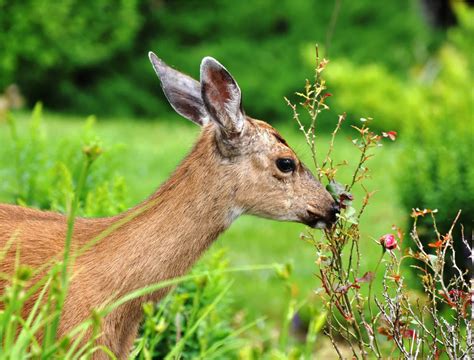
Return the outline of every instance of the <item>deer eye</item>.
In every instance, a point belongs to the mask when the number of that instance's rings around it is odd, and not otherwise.
[[[292,172],[295,170],[296,166],[294,160],[290,158],[280,158],[276,160],[276,164],[278,168],[281,172],[287,173]]]

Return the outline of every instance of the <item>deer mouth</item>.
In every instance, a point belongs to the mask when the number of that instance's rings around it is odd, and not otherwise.
[[[304,221],[305,225],[315,229],[326,229],[330,227],[326,221],[322,219],[312,219],[314,220]]]
[[[311,228],[326,229],[330,228],[337,220],[336,214],[340,210],[332,210],[330,216],[322,216],[315,211],[313,207],[307,210],[307,215],[302,222]]]

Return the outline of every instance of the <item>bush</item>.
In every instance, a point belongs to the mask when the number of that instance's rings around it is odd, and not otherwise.
[[[418,103],[418,111],[414,111],[414,117],[406,122],[406,136],[405,150],[401,158],[402,168],[400,183],[402,202],[408,212],[417,207],[439,209],[437,220],[441,232],[447,232],[458,211],[462,210],[460,221],[465,227],[465,237],[472,233],[472,215],[474,211],[474,167],[472,162],[474,131],[472,124],[472,84],[474,80],[469,64],[470,48],[464,41],[474,36],[472,25],[468,25],[474,17],[474,11],[465,10],[460,17],[463,21],[462,26],[449,32],[449,42],[439,52],[436,61],[439,72],[430,84],[423,85],[424,97],[422,102]],[[466,249],[458,246],[458,263],[465,264],[465,268],[469,268],[470,261],[466,256]],[[431,227],[432,223],[429,217],[418,225],[422,231],[424,225]],[[460,239],[461,235],[457,230],[455,237]]]
[[[399,131],[403,129],[405,121],[412,121],[414,108],[416,103],[414,99],[420,97],[419,90],[410,82],[404,81],[388,70],[383,64],[375,63],[368,65],[357,65],[347,59],[334,60],[328,69],[327,78],[332,85],[334,92],[338,94],[332,101],[335,109],[341,113],[344,109],[348,111],[348,119],[354,123],[360,118],[369,114],[377,120],[373,122],[372,127],[378,129],[391,129]]]
[[[459,267],[454,257],[462,250],[472,260],[473,251],[466,237],[456,237],[453,231],[459,218],[459,213],[451,222],[449,228],[440,231],[433,211],[428,209],[417,210],[412,213],[414,223],[409,235],[415,247],[400,254],[399,248],[406,235],[401,229],[393,225],[394,234],[388,233],[375,240],[380,246],[379,261],[373,270],[364,272],[361,265],[364,252],[360,242],[362,236],[360,224],[375,192],[366,187],[365,180],[371,176],[367,164],[384,137],[394,141],[398,135],[394,132],[385,132],[379,135],[369,128],[370,121],[362,118],[358,126],[352,126],[356,134],[352,141],[356,151],[360,153],[359,161],[352,171],[352,179],[346,186],[337,182],[334,177],[340,168],[349,165],[346,161],[335,161],[332,153],[334,142],[345,120],[345,115],[340,115],[326,155],[317,153],[314,145],[315,131],[320,111],[328,109],[325,81],[320,77],[328,62],[317,58],[314,83],[308,82],[301,96],[301,108],[287,101],[310,149],[317,177],[329,181],[327,188],[341,209],[337,222],[325,230],[322,238],[309,229],[300,236],[314,245],[316,256],[317,277],[322,285],[316,292],[323,300],[328,313],[326,332],[340,358],[395,358],[414,359],[419,358],[438,359],[442,356],[452,359],[471,358],[473,343],[469,309],[471,301],[470,285],[465,273]],[[426,216],[432,219],[430,241],[426,246],[422,244],[418,227],[420,219]],[[416,295],[405,285],[410,276],[405,263],[412,260],[412,268],[422,289]],[[362,202],[356,205],[351,192],[357,184],[366,192]],[[381,263],[385,267],[381,281],[382,287],[376,292],[374,286],[381,274],[377,271]],[[446,279],[443,273],[449,263],[452,270],[451,278]]]
[[[469,68],[469,57],[473,45],[471,40],[473,32],[472,26],[473,12],[466,7],[456,6],[460,27],[449,30],[445,41],[431,54],[424,49],[421,53],[426,54],[410,66],[404,68],[405,72],[401,74],[382,60],[362,65],[351,58],[341,57],[333,61],[328,69],[327,78],[337,96],[333,101],[333,107],[338,113],[347,112],[349,118],[358,119],[369,114],[377,120],[371,126],[379,129],[391,129],[403,132],[407,127],[412,132],[422,129],[427,131],[431,128],[439,129],[439,123],[451,119],[456,119],[454,127],[468,128],[471,111],[469,104],[472,100],[469,89],[472,72]]]
[[[399,161],[400,165],[399,185],[402,203],[408,213],[415,207],[439,209],[437,220],[442,232],[447,232],[459,209],[462,209],[460,221],[466,227],[465,234],[472,234],[472,214],[474,210],[474,168],[472,164],[474,129],[472,125],[472,91],[473,75],[469,62],[474,32],[473,26],[474,12],[462,4],[456,7],[459,21],[459,27],[448,30],[446,41],[423,67],[414,67],[409,78],[405,79],[398,77],[381,63],[359,66],[350,61],[341,59],[332,63],[328,70],[328,78],[338,95],[333,101],[337,111],[349,110],[348,118],[357,119],[368,114],[375,118],[371,128],[396,130],[402,133],[400,138],[405,149]],[[466,263],[465,249],[460,249],[458,263]],[[428,229],[433,224],[428,217],[425,222]],[[423,234],[423,221],[419,222],[419,230]],[[454,237],[460,238],[459,230]]]

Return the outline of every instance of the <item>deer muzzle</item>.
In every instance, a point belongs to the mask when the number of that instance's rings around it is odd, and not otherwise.
[[[338,219],[337,215],[340,213],[340,209],[339,205],[334,201],[327,210],[323,211],[319,210],[319,208],[309,205],[307,209],[307,214],[302,220],[303,223],[313,228],[318,228],[322,229],[331,227]]]

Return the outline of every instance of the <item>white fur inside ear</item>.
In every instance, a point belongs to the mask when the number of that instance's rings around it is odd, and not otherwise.
[[[241,109],[241,92],[239,86],[235,80],[225,67],[212,57],[206,57],[202,60],[201,67],[201,84],[202,98],[210,116],[208,120],[215,120],[219,125],[223,126],[226,132],[231,133],[239,133],[243,131],[245,121],[245,117]]]
[[[204,117],[207,117],[207,111],[201,97],[201,84],[197,81],[189,76],[178,71],[169,66],[156,56],[154,53],[150,52],[149,57],[153,67],[160,80],[163,91],[170,104],[177,113],[199,125],[205,125]]]
[[[240,90],[237,85],[237,91],[235,88],[230,90],[231,95],[227,102],[223,105],[228,116],[232,122],[235,130],[239,133],[242,132],[244,124],[244,117],[240,109],[241,101]],[[229,87],[235,87],[230,85]]]

